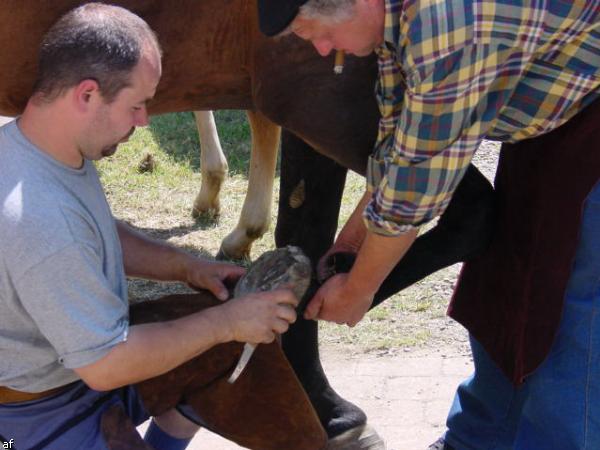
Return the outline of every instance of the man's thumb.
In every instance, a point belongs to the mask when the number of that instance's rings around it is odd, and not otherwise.
[[[322,307],[324,300],[322,296],[315,295],[310,301],[305,310],[304,314],[304,318],[308,320],[314,320],[318,315]]]

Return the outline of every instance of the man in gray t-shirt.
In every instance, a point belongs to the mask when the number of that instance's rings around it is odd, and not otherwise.
[[[245,296],[170,322],[129,326],[126,274],[156,279],[182,281],[208,290],[223,301],[228,297],[224,281],[237,279],[244,270],[232,265],[205,261],[162,243],[145,238],[113,218],[92,161],[115,153],[118,144],[126,140],[137,126],[147,125],[146,102],[153,97],[161,74],[161,57],[157,39],[143,20],[120,7],[89,3],[65,15],[46,35],[41,47],[38,81],[21,117],[0,129],[0,439],[13,439],[17,448],[67,449],[71,448],[106,449],[106,444],[100,437],[99,405],[121,404],[136,424],[146,415],[141,401],[127,386],[165,373],[222,342],[269,343],[295,320],[297,299],[287,290]],[[199,427],[173,409],[155,418],[146,436],[149,445],[163,449],[184,448]]]
[[[2,311],[0,318],[0,359],[2,365],[0,385],[28,392],[39,392],[62,386],[80,378],[73,370],[91,363],[105,356],[114,345],[126,341],[128,326],[127,287],[120,244],[114,220],[106,200],[93,163],[86,159],[80,168],[71,167],[56,160],[30,142],[21,132],[17,120],[0,128],[0,165],[3,175],[0,179],[2,206],[0,217],[0,307]]]

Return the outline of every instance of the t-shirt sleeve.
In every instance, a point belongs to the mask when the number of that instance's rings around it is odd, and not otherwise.
[[[60,361],[66,368],[73,369],[93,363],[107,354],[113,346],[126,340],[128,329],[128,307],[125,301],[115,294],[108,284],[108,280],[101,271],[102,263],[100,256],[94,248],[81,243],[74,242],[53,253],[34,266],[28,269],[15,283],[23,307],[35,322],[44,336],[56,350]]]

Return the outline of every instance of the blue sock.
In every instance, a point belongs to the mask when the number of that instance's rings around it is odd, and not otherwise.
[[[152,420],[144,436],[144,441],[157,450],[185,450],[191,441],[191,438],[183,439],[175,438],[164,431]]]

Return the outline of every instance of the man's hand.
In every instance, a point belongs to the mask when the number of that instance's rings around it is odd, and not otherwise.
[[[338,238],[334,244],[329,249],[318,261],[316,271],[318,280],[322,283],[336,273],[335,268],[335,260],[334,255],[341,253],[351,254],[356,255],[360,247],[360,242],[358,245],[354,242],[349,242],[342,239]]]
[[[338,274],[329,279],[317,292],[308,305],[305,314],[306,319],[320,319],[343,323],[353,326],[360,321],[372,303],[374,295],[383,281],[415,240],[417,233],[417,229],[413,229],[405,234],[394,237],[381,236],[373,233],[367,233],[351,271],[347,274]]]
[[[332,261],[331,256],[337,253],[346,253],[357,254],[365,238],[367,230],[362,219],[362,214],[371,196],[368,192],[365,192],[348,220],[340,232],[335,242],[320,259],[317,264],[317,277],[320,282],[323,282],[335,273]]]
[[[229,340],[254,344],[272,342],[276,335],[286,332],[290,324],[295,322],[296,318],[295,308],[299,301],[290,290],[283,289],[266,292],[256,293],[233,299],[217,307],[221,310],[223,319],[223,326],[228,327],[230,332]]]
[[[194,288],[200,288],[207,289],[222,301],[227,299],[229,295],[225,282],[234,282],[240,278],[245,272],[244,268],[234,265],[226,263],[213,262],[190,256],[186,265],[186,281],[188,285]]]
[[[364,316],[373,302],[373,295],[362,293],[350,286],[348,274],[337,274],[327,280],[325,284],[319,289],[309,303],[305,311],[304,317],[307,319],[320,319],[333,322],[340,324],[346,324],[353,328]]]

